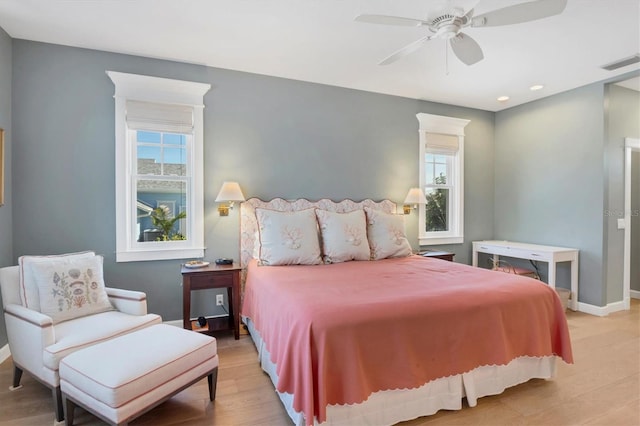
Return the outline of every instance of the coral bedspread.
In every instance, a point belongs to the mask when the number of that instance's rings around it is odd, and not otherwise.
[[[374,392],[382,390],[416,388],[432,380],[466,372],[483,365],[504,365],[521,356],[538,357],[557,355],[571,364],[572,355],[567,324],[562,305],[554,290],[537,280],[419,256],[404,258],[310,266],[257,266],[255,260],[249,265],[242,314],[253,321],[277,367],[278,380],[277,391],[294,394],[294,409],[305,414],[307,424],[312,424],[314,415],[320,423],[325,420],[327,404],[359,404]]]

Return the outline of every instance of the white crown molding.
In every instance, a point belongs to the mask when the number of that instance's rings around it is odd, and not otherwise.
[[[121,97],[125,98],[151,102],[181,104],[203,107],[203,96],[211,88],[210,84],[148,76],[144,75],[132,74],[113,71],[105,71],[115,85],[115,98]]]
[[[470,120],[424,113],[418,113],[416,116],[419,121],[419,132],[435,133],[464,136],[464,128],[470,121]]]

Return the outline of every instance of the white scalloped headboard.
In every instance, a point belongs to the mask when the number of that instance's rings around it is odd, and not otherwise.
[[[341,213],[357,210],[361,210],[366,207],[390,213],[396,213],[396,204],[389,200],[385,200],[378,202],[368,199],[358,202],[351,200],[344,200],[337,202],[331,200],[325,199],[313,202],[305,199],[287,200],[277,198],[270,201],[265,201],[255,198],[251,198],[241,204],[241,224],[240,243],[241,265],[244,269],[254,256],[254,249],[258,235],[258,227],[255,212],[255,208],[264,208],[279,211],[297,211],[312,208],[316,208],[329,211]]]

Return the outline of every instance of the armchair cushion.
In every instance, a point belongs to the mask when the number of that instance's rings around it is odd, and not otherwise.
[[[111,311],[83,317],[55,324],[55,343],[45,348],[43,355],[43,362],[46,367],[57,372],[60,360],[71,353],[88,346],[153,325],[161,323],[161,317],[155,314],[149,314],[138,316],[125,314],[118,311]]]
[[[70,262],[66,260],[52,259],[31,264],[32,273],[39,291],[40,311],[44,314],[50,316],[55,323],[108,311],[114,309],[109,300],[104,284],[103,273],[102,256],[95,256],[87,258],[81,258]]]
[[[40,305],[38,288],[34,279],[31,266],[36,263],[41,262],[45,262],[49,260],[57,260],[63,262],[72,262],[77,259],[96,256],[93,251],[82,252],[58,255],[42,256],[35,256],[27,255],[19,257],[19,289],[22,305],[32,310],[40,311]]]

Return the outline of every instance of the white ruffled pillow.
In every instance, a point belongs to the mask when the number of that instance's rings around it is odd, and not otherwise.
[[[325,263],[337,263],[354,260],[369,260],[370,256],[370,250],[367,238],[366,219],[365,214],[363,210],[358,210],[347,213],[337,213],[318,209],[316,212],[322,238],[323,255]]]
[[[259,260],[261,265],[289,265],[298,264],[313,265],[322,263],[318,234],[318,228],[314,209],[309,209],[292,212],[283,212],[265,209],[256,208],[256,216],[259,230],[260,248]]]
[[[32,270],[32,264],[54,260],[61,263],[71,263],[79,259],[94,257],[95,253],[91,251],[55,255],[39,256],[28,255],[20,256],[18,260],[19,266],[19,292],[23,306],[33,310],[40,311],[40,301],[38,287],[35,281]]]
[[[108,311],[114,309],[109,300],[105,287],[103,276],[103,259],[101,256],[82,258],[69,262],[52,259],[31,264],[32,273],[38,288],[40,301],[40,312],[52,318],[54,324],[76,318]]]
[[[387,258],[405,257],[412,254],[412,249],[406,237],[404,227],[404,216],[391,214],[365,207],[367,219],[367,232],[371,253],[371,260],[377,260]]]

